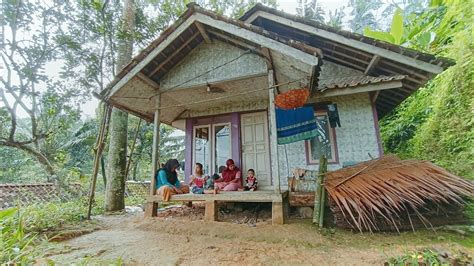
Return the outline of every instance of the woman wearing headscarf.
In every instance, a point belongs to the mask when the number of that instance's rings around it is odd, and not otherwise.
[[[163,201],[169,201],[171,195],[178,194],[182,194],[189,193],[189,188],[186,184],[181,184],[177,176],[176,170],[179,168],[180,164],[176,159],[171,159],[166,162],[164,166],[158,170],[156,177],[156,181],[157,194],[163,196]]]
[[[215,186],[217,186],[220,190],[227,191],[237,191],[240,187],[241,189],[241,172],[239,168],[237,168],[233,160],[229,158],[226,162],[226,168],[222,171],[221,178],[215,180]]]

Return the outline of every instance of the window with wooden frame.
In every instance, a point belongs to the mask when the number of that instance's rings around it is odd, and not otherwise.
[[[319,164],[319,160],[321,155],[325,155],[328,160],[328,163],[338,163],[337,147],[335,135],[335,130],[330,127],[328,115],[326,111],[315,111],[315,116],[317,123],[317,127],[318,135],[310,140],[306,140],[306,144],[307,164]]]
[[[220,123],[216,124],[212,124],[197,126],[193,128],[194,133],[193,142],[193,164],[198,163],[203,164],[203,170],[206,175],[210,175],[214,173],[218,173],[219,166],[226,166],[226,160],[232,157],[231,128],[231,123]]]

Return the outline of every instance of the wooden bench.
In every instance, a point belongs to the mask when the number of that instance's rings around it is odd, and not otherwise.
[[[217,221],[218,215],[217,206],[218,202],[272,202],[272,224],[284,224],[287,202],[288,192],[278,193],[271,191],[234,191],[232,192],[221,192],[218,194],[179,194],[171,196],[170,201],[182,201],[186,202],[199,201],[205,201],[205,212],[204,221]],[[152,217],[156,217],[159,203],[164,201],[161,195],[148,196],[145,212],[145,216]]]

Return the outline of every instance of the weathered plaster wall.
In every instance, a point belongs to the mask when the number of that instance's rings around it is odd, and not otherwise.
[[[374,122],[374,116],[368,93],[358,94],[328,98],[326,100],[332,101],[338,105],[341,127],[336,128],[336,133],[337,151],[339,158],[339,164],[328,164],[328,170],[335,170],[341,168],[344,162],[364,161],[370,160],[369,153],[374,157],[380,157],[379,149]],[[305,141],[298,142],[286,145],[286,154],[284,145],[279,146],[280,175],[281,185],[281,189],[287,189],[287,177],[292,175],[292,170],[297,167],[306,169],[317,170],[319,165],[307,165]]]
[[[216,82],[222,80],[224,76],[226,80],[231,79],[259,74],[267,72],[267,67],[265,61],[260,57],[254,54],[245,54],[240,58],[226,65],[214,70],[209,73],[199,77],[197,76],[203,73],[238,57],[245,51],[220,41],[214,40],[211,44],[203,43],[192,51],[160,81],[160,88],[165,89],[170,88],[180,84],[190,79],[193,79],[187,83],[182,87],[190,87],[203,84]]]
[[[258,110],[267,109],[268,107],[268,101],[264,99],[257,99],[253,100],[248,100],[236,102],[232,102],[222,103],[216,106],[210,107],[205,110],[191,110],[185,114],[190,117],[197,117],[217,115],[238,112],[249,112]]]

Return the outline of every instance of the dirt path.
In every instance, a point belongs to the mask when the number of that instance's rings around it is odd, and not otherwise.
[[[119,216],[113,216],[98,218],[106,225],[104,229],[61,243],[65,250],[63,254],[51,256],[54,261],[62,263],[69,263],[85,257],[111,261],[121,258],[125,263],[145,265],[191,265],[211,265],[224,264],[228,265],[283,264],[354,265],[381,265],[387,256],[401,253],[408,248],[420,248],[411,238],[405,240],[411,243],[404,244],[401,236],[392,234],[364,235],[343,231],[333,233],[321,234],[309,223],[297,220],[281,226],[272,226],[268,220],[260,221],[254,226],[229,222],[203,222],[200,212],[204,210],[198,209],[198,214],[182,216],[178,214],[155,218],[143,218],[143,213],[138,213]],[[450,241],[438,241],[430,246],[443,250],[464,248]],[[419,243],[427,243],[422,239]]]

